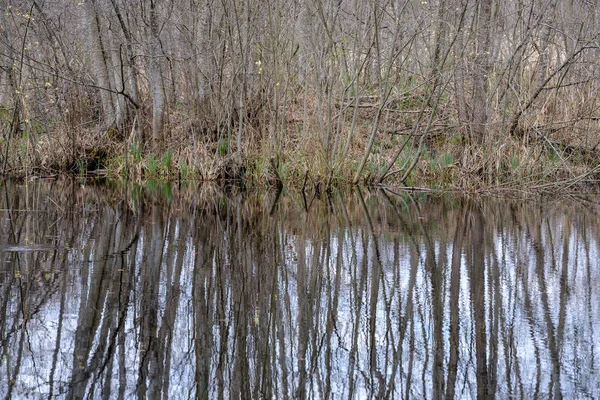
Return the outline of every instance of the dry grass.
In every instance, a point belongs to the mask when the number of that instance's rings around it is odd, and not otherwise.
[[[354,103],[332,105],[330,114],[316,103],[316,94],[311,91],[283,105],[277,114],[282,120],[270,122],[268,113],[259,116],[257,121],[246,121],[242,153],[236,147],[237,125],[210,127],[184,112],[174,112],[168,117],[167,136],[164,143],[139,146],[130,134],[88,126],[72,127],[65,120],[46,131],[12,140],[8,149],[7,173],[14,176],[30,173],[43,175],[64,172],[80,174],[103,174],[115,177],[124,176],[141,180],[149,178],[212,181],[242,180],[249,185],[272,185],[278,175],[286,185],[324,190],[351,182],[370,135],[378,103],[377,96],[367,96],[359,101],[356,120],[353,126]],[[501,123],[507,116],[491,112],[489,132],[484,147],[472,144],[466,129],[458,123],[451,98],[443,102],[428,131],[425,122],[432,111],[426,107],[420,125],[384,181],[386,185],[413,186],[474,192],[485,190],[521,189],[529,190],[579,186],[598,183],[600,158],[598,131],[600,122],[590,117],[597,107],[596,101],[580,91],[571,88],[562,96],[549,96],[522,119],[520,134],[511,137]],[[394,153],[411,134],[421,106],[418,93],[404,98],[392,99],[382,114],[376,139],[361,181],[374,184]],[[403,183],[399,180],[417,155],[419,160],[411,174]],[[352,128],[353,132],[347,154],[342,153]],[[423,148],[417,154],[421,135],[426,135]],[[326,145],[326,132],[330,132],[328,149]]]

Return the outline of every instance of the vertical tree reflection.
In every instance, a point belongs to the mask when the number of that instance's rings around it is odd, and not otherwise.
[[[469,272],[470,290],[472,317],[475,327],[475,347],[476,369],[477,399],[486,399],[494,395],[489,390],[488,359],[488,330],[486,314],[486,278],[486,274],[484,228],[485,224],[483,215],[478,205],[467,204],[467,206],[470,210],[468,230],[468,240],[469,244],[467,260],[467,268]]]
[[[600,389],[596,342],[600,273],[596,262],[600,247],[597,210],[592,203],[563,202],[530,203],[426,197],[421,195],[360,191],[305,200],[292,194],[219,192],[208,187],[172,193],[172,188],[81,187],[73,183],[40,183],[2,187],[0,223],[0,368],[7,384],[0,386],[4,398],[202,398],[479,398],[591,396]]]

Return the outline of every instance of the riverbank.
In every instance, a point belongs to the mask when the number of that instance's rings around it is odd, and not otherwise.
[[[528,134],[518,138],[506,135],[490,134],[485,145],[473,145],[469,136],[452,121],[439,122],[435,130],[429,130],[425,139],[423,133],[393,128],[398,121],[381,123],[363,171],[358,178],[356,172],[369,140],[372,113],[364,112],[351,135],[349,128],[336,135],[339,140],[349,138],[345,149],[341,144],[329,147],[337,149],[336,154],[325,146],[322,133],[317,131],[314,119],[306,124],[291,112],[280,140],[268,132],[269,125],[248,128],[239,152],[234,135],[198,136],[186,113],[171,114],[163,143],[149,142],[143,146],[127,133],[90,126],[80,129],[58,124],[49,130],[32,135],[24,130],[3,149],[2,164],[3,177],[17,179],[32,176],[42,177],[59,175],[94,176],[141,181],[152,179],[165,180],[185,180],[242,184],[249,186],[285,186],[322,192],[341,186],[356,185],[404,187],[471,192],[498,190],[550,191],[561,190],[588,190],[597,186],[600,181],[600,151],[571,144],[566,140]]]

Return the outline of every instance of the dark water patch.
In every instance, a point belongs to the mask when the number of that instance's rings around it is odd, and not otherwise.
[[[179,191],[178,185],[124,186],[116,185],[92,187],[73,182],[37,182],[27,186],[4,185],[0,197],[0,209],[9,210],[0,214],[0,250],[21,244],[17,251],[0,251],[0,363],[7,385],[0,385],[0,395],[7,398],[167,398],[545,398],[587,398],[600,392],[598,350],[600,283],[600,218],[594,201],[550,200],[532,203],[487,199],[473,200],[405,194],[399,197],[383,192],[356,191],[312,198],[292,193],[224,193],[207,186]],[[35,244],[45,244],[42,251],[20,251]]]

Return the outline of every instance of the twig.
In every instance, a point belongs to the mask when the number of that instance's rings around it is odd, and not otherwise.
[[[305,171],[303,184],[302,187],[302,193],[304,194],[306,189],[306,185],[308,180],[309,174],[309,172],[308,167]]]
[[[65,212],[63,208],[59,205],[58,205],[49,195],[48,198],[56,207],[60,209],[60,211],[64,213]]]

